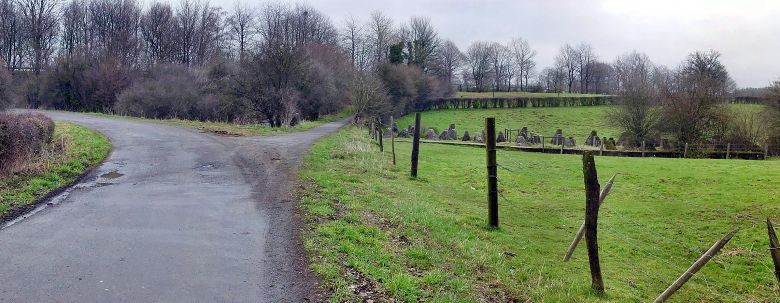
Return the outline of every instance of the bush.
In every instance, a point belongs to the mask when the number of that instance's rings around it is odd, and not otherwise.
[[[45,74],[40,80],[32,78],[35,83],[29,83],[27,91],[27,100],[31,107],[41,107],[78,111],[111,112],[117,100],[117,95],[129,86],[131,78],[128,70],[112,60],[106,60],[100,63],[90,62],[80,57],[61,59],[53,70]],[[38,82],[41,82],[40,94],[36,96]]]
[[[12,103],[11,99],[11,95],[12,79],[10,73],[4,68],[0,66],[0,110],[3,110],[9,107]]]
[[[162,119],[171,118],[192,119],[197,116],[196,104],[200,103],[202,98],[199,86],[200,81],[197,76],[184,67],[170,65],[156,67],[147,78],[137,81],[128,89],[120,94],[116,106],[116,112],[128,115]]]
[[[34,114],[26,113],[22,114],[0,113],[0,176],[16,173],[23,165],[38,156],[44,151],[46,146],[51,143],[54,131],[54,124],[52,120],[41,114]]]
[[[443,84],[435,78],[426,74],[418,66],[384,64],[379,71],[379,76],[387,89],[388,93],[391,97],[392,101],[393,115],[399,115],[406,114],[414,111],[418,103],[430,100],[446,97],[449,93],[450,89],[448,85]]]

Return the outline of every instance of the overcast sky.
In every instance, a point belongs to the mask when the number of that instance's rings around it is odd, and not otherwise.
[[[473,40],[485,40],[506,43],[513,37],[525,37],[538,52],[538,66],[544,67],[550,66],[559,48],[566,43],[575,44],[586,41],[592,44],[601,60],[612,62],[617,55],[633,50],[646,52],[654,62],[675,67],[692,51],[713,49],[722,53],[722,60],[740,87],[754,87],[765,86],[780,76],[780,0],[532,0],[385,0],[381,1],[361,0],[310,0],[305,2],[329,16],[336,25],[341,26],[345,17],[350,15],[366,20],[372,11],[379,10],[394,19],[396,23],[407,22],[412,15],[429,17],[443,39],[451,39],[464,51]],[[231,7],[236,0],[212,0],[225,8]],[[260,3],[256,0],[246,3]]]

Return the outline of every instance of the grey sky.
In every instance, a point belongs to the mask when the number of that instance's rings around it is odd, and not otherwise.
[[[538,66],[543,67],[551,65],[558,50],[564,43],[576,44],[584,41],[591,43],[602,60],[610,62],[618,55],[635,49],[647,53],[655,63],[675,67],[692,51],[713,49],[722,53],[722,59],[739,86],[765,86],[780,76],[780,11],[780,0],[551,0],[547,1],[515,0],[398,0],[394,1],[344,0],[310,0],[306,2],[329,16],[335,24],[342,25],[344,18],[350,15],[366,20],[372,11],[380,10],[394,19],[396,23],[406,22],[412,15],[429,17],[443,39],[451,39],[464,51],[473,40],[485,40],[506,43],[513,37],[525,37],[538,52]],[[233,6],[234,0],[212,0],[226,8]]]

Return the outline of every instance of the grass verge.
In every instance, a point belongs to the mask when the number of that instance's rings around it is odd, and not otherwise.
[[[324,124],[342,119],[350,115],[351,111],[347,110],[336,114],[324,116],[320,119],[315,121],[304,121],[292,127],[287,127],[275,128],[262,124],[242,124],[222,122],[214,122],[178,119],[156,119],[119,115],[99,113],[86,113],[93,116],[127,119],[158,123],[175,126],[196,129],[221,135],[234,136],[264,136],[304,131],[320,126]]]
[[[332,302],[356,301],[377,296],[404,302],[648,302],[655,298],[716,241],[734,227],[743,228],[721,252],[672,297],[672,302],[780,302],[769,253],[764,219],[769,216],[780,222],[780,161],[711,160],[597,157],[596,161],[602,185],[613,173],[619,176],[599,215],[599,238],[602,267],[607,288],[604,298],[591,292],[587,255],[582,243],[569,263],[562,263],[563,255],[584,217],[584,197],[581,156],[498,151],[501,229],[487,229],[484,150],[431,144],[421,145],[419,180],[408,178],[410,143],[396,143],[398,166],[393,166],[389,152],[381,154],[362,129],[347,128],[314,145],[301,173],[302,207],[310,226],[303,239],[311,255],[312,268],[323,277],[324,284],[332,291]]]
[[[38,159],[36,165],[41,165],[39,173],[23,174],[0,179],[0,218],[16,209],[24,207],[33,203],[50,192],[70,183],[80,176],[84,171],[97,165],[102,162],[111,150],[110,140],[95,130],[68,122],[56,121],[55,126],[54,138],[51,145],[45,155]]]

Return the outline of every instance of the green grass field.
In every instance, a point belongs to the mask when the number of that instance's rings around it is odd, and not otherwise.
[[[506,108],[492,109],[462,109],[427,111],[422,113],[421,123],[428,128],[434,128],[439,132],[454,123],[460,135],[465,131],[469,131],[472,135],[483,130],[485,118],[490,117],[496,117],[496,129],[501,130],[506,128],[517,129],[528,127],[530,132],[538,133],[545,136],[552,136],[559,127],[566,137],[573,136],[579,143],[583,143],[592,130],[596,130],[600,137],[613,137],[617,139],[620,134],[619,130],[609,124],[605,117],[605,113],[609,110],[610,106],[576,106],[574,107]],[[763,107],[762,105],[746,104],[732,104],[731,107],[738,111],[751,112],[759,112]],[[408,115],[398,119],[399,127],[404,128],[414,124],[414,115]]]
[[[410,143],[397,143],[398,166],[392,166],[388,143],[385,154],[380,154],[376,145],[370,142],[364,129],[348,128],[315,144],[302,171],[302,206],[310,224],[304,238],[314,269],[333,292],[332,302],[360,301],[359,293],[368,289],[403,302],[644,302],[652,301],[708,248],[736,226],[742,229],[722,251],[671,298],[670,302],[780,302],[771,263],[764,221],[768,215],[780,224],[780,161],[709,160],[597,157],[596,161],[602,186],[612,174],[617,174],[616,185],[600,210],[599,235],[601,262],[607,289],[605,297],[598,297],[590,288],[587,254],[582,243],[569,263],[562,263],[564,253],[584,217],[584,191],[581,156],[498,151],[500,196],[500,230],[487,229],[485,149],[423,144],[420,153],[420,179],[409,179]]]
[[[241,124],[221,122],[212,122],[177,119],[155,119],[98,113],[86,113],[95,116],[138,120],[140,121],[158,123],[182,127],[197,129],[222,135],[237,136],[264,136],[287,133],[305,131],[327,123],[341,119],[351,115],[351,111],[348,110],[337,114],[325,116],[318,120],[314,121],[304,121],[292,127],[273,128],[267,125],[261,124]]]
[[[456,92],[454,97],[459,98],[516,98],[520,97],[531,98],[541,98],[564,97],[595,97],[606,96],[608,95],[596,94],[590,94],[568,93],[543,93],[521,92]]]
[[[88,169],[102,162],[111,150],[111,143],[107,138],[98,132],[82,126],[67,122],[56,121],[54,137],[51,148],[53,152],[38,160],[38,165],[42,165],[43,172],[39,173],[20,175],[0,179],[0,217],[12,209],[31,204],[51,191],[56,189],[75,180],[78,176]],[[62,145],[66,146],[64,151]]]

